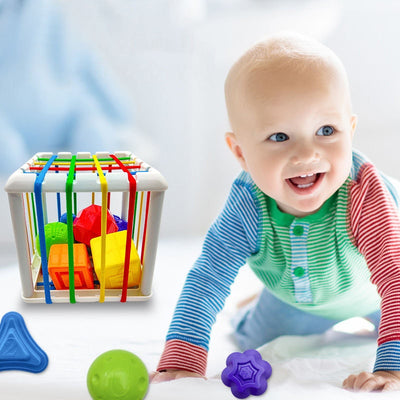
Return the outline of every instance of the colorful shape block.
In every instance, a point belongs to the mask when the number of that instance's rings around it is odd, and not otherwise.
[[[101,235],[101,213],[102,207],[98,205],[93,204],[80,211],[74,221],[73,226],[74,237],[77,242],[83,243],[89,246],[90,244],[90,240]],[[107,225],[106,232],[109,233],[118,232],[118,227],[111,213],[107,209]]]
[[[60,244],[56,245],[53,245],[50,250],[48,262],[48,270],[52,280],[56,289],[61,290],[69,289],[69,271],[68,248],[68,244]],[[94,289],[93,271],[86,246],[82,243],[73,243],[74,263],[74,271],[75,289]]]
[[[222,371],[221,378],[225,385],[230,387],[233,395],[238,398],[242,399],[247,397],[250,395],[262,395],[267,389],[267,381],[272,373],[272,367],[267,361],[263,360],[260,354],[257,350],[250,349],[242,353],[238,352],[231,353],[226,360],[227,367]]]
[[[9,312],[3,316],[0,325],[0,371],[9,370],[20,370],[35,373],[41,372],[48,366],[48,358],[45,352],[39,347],[30,334],[25,324],[23,317],[18,312]]]
[[[127,231],[120,231],[106,235],[105,285],[105,288],[117,288],[119,289],[123,287],[123,282],[125,255]],[[135,246],[132,240],[131,245],[130,263],[128,279],[128,287],[136,286],[139,285],[141,276],[141,263]],[[94,267],[97,276],[101,281],[101,237],[98,237],[91,240],[90,244],[91,248]]]
[[[61,222],[65,224],[67,224],[67,213],[65,213],[61,215],[59,219],[59,222]],[[73,221],[74,221],[76,217],[73,213],[72,215]]]
[[[49,251],[52,245],[57,244],[63,244],[68,243],[67,225],[63,223],[59,222],[53,222],[45,225],[44,229],[46,245],[47,258],[49,255]],[[36,241],[36,249],[39,255],[41,255],[39,236],[37,234]]]
[[[127,230],[127,221],[124,220],[117,215],[113,215],[115,221],[118,227],[118,231]]]
[[[140,358],[131,352],[123,350],[110,350],[97,357],[89,368],[87,376],[87,384],[88,390],[93,400],[142,400],[146,395],[149,384],[149,376],[146,367]]]

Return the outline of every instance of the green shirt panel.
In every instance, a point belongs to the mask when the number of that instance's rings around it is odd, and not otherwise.
[[[275,201],[264,194],[255,186],[260,211],[261,223],[260,250],[248,259],[248,263],[258,277],[275,296],[301,310],[328,318],[340,320],[356,316],[366,315],[379,309],[380,299],[375,287],[370,281],[370,272],[363,256],[352,241],[348,219],[350,177],[335,194],[314,214],[302,218],[298,218],[280,211]],[[298,243],[302,234],[306,236]]]

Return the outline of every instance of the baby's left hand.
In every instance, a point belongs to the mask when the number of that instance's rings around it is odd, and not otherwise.
[[[378,371],[373,373],[363,372],[357,375],[350,375],[343,383],[343,387],[348,390],[365,391],[365,392],[374,391],[391,391],[400,390],[400,371]]]

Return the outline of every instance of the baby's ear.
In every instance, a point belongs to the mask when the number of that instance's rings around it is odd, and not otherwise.
[[[239,162],[243,170],[247,171],[247,165],[242,149],[237,140],[236,135],[232,132],[227,132],[225,135],[225,140],[229,148]]]

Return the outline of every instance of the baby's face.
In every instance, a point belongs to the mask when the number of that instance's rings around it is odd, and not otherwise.
[[[242,100],[243,107],[237,118],[235,132],[227,135],[228,144],[245,170],[249,172],[257,186],[266,194],[275,199],[280,209],[284,212],[300,217],[316,212],[322,205],[345,181],[349,175],[352,159],[352,139],[356,123],[356,117],[351,115],[349,94],[344,79],[331,71],[320,71],[314,66],[312,70],[299,72],[288,71],[280,68],[273,72],[257,71],[248,78]]]

